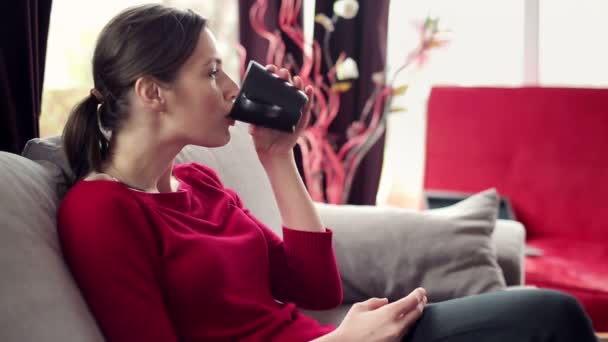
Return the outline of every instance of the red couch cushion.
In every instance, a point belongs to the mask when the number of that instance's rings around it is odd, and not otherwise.
[[[604,243],[594,243],[574,241],[569,239],[562,239],[540,238],[528,240],[528,244],[543,250],[544,254],[538,257],[527,257],[525,276],[527,284],[560,290],[573,295],[577,297],[593,320],[594,328],[598,331],[608,331],[608,249]]]
[[[576,296],[582,303],[592,318],[596,329],[608,331],[608,95],[608,89],[546,88],[533,87],[513,88],[437,87],[432,90],[428,105],[425,177],[424,184],[425,190],[448,190],[462,192],[475,192],[494,186],[501,194],[509,197],[516,216],[526,227],[530,243],[544,250],[546,255],[526,259],[526,283],[565,291]]]
[[[527,227],[529,236],[560,236],[591,240],[608,239],[608,205],[608,89],[542,88],[491,88],[437,87],[432,90],[428,106],[425,182],[425,189],[448,190],[474,192],[493,186],[511,199],[517,217]]]

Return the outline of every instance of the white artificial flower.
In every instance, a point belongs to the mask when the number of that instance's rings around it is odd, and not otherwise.
[[[351,79],[355,79],[359,77],[358,67],[356,61],[349,57],[343,61],[336,66],[336,75],[339,80]]]
[[[372,81],[376,84],[380,85],[384,85],[385,81],[385,75],[384,71],[380,71],[372,74]]]
[[[320,13],[315,16],[315,22],[316,22],[323,26],[327,32],[333,32],[335,28],[332,20],[324,14]]]
[[[334,14],[347,19],[351,19],[355,17],[358,13],[359,5],[357,0],[338,0],[334,2],[333,9]]]

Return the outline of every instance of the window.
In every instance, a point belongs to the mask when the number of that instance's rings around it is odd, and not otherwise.
[[[579,1],[569,0],[540,0],[539,15],[539,80],[542,85],[554,85],[588,87],[608,87],[608,46],[605,42],[608,34],[608,1],[602,0],[583,0]]]
[[[73,106],[88,94],[93,85],[91,70],[91,61],[96,39],[103,26],[117,13],[128,7],[145,3],[155,2],[177,7],[190,8],[210,19],[209,26],[216,36],[220,53],[225,61],[225,68],[230,75],[238,79],[238,58],[233,47],[238,38],[238,1],[230,0],[222,2],[212,1],[174,0],[169,1],[131,0],[107,0],[102,3],[78,2],[66,0],[54,0],[51,14],[44,81],[40,127],[42,137],[60,134],[70,111]]]
[[[604,0],[517,0],[513,1],[491,0],[433,0],[391,1],[388,35],[388,71],[395,69],[415,44],[417,36],[410,22],[423,20],[427,14],[439,17],[441,22],[452,31],[452,41],[448,46],[432,54],[429,63],[419,72],[414,75],[404,75],[396,84],[410,83],[407,96],[395,99],[394,106],[409,108],[406,113],[389,116],[384,163],[377,203],[409,207],[420,207],[424,171],[425,117],[426,103],[431,86],[438,84],[473,86],[513,86],[532,85],[551,86],[608,87],[608,46],[604,43],[608,30],[608,2]]]
[[[389,75],[404,61],[406,55],[417,45],[418,33],[413,24],[423,21],[427,15],[440,18],[440,25],[451,31],[450,44],[431,53],[428,63],[416,73],[401,73],[395,85],[410,84],[407,95],[393,99],[393,106],[408,108],[407,112],[390,115],[388,119],[384,162],[377,203],[407,207],[420,207],[424,169],[425,117],[426,103],[431,86],[435,84],[515,86],[523,84],[524,78],[524,0],[510,1],[495,0],[427,1],[392,1],[389,16],[387,64]]]

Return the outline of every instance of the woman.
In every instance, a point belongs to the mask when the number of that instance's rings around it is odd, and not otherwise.
[[[182,11],[158,5],[146,5],[125,10],[110,21],[99,36],[93,59],[94,89],[72,112],[64,131],[64,146],[76,180],[60,206],[57,223],[65,257],[104,335],[110,341],[384,341],[482,340],[488,338],[503,341],[593,341],[590,323],[574,298],[548,291],[521,291],[477,296],[426,306],[426,292],[421,287],[396,302],[375,298],[354,305],[339,327],[323,326],[298,312],[296,308],[327,309],[339,305],[343,295],[332,246],[332,233],[322,225],[296,169],[292,149],[309,116],[309,104],[293,135],[252,126],[250,130],[257,153],[272,185],[284,225],[283,241],[245,209],[236,193],[224,187],[213,170],[200,164],[173,165],[174,158],[187,143],[214,148],[229,143],[232,120],[227,116],[239,88],[223,71],[212,34],[205,26],[205,20],[191,11]],[[287,70],[268,65],[269,70],[312,96],[311,86],[304,88],[300,77],[291,78]],[[531,317],[540,323],[536,326],[528,324]]]

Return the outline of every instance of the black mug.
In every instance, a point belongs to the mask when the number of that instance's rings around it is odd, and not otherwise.
[[[251,60],[249,64],[239,93],[229,115],[233,119],[264,127],[275,129],[287,132],[293,132],[301,116],[301,112],[308,100],[305,93],[272,73],[255,61]]]

